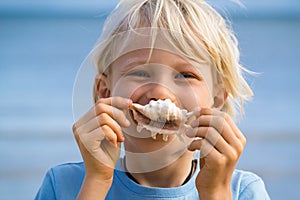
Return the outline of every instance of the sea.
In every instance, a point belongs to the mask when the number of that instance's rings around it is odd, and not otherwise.
[[[103,24],[104,16],[88,17],[10,17],[0,17],[0,200],[33,199],[39,188],[47,170],[56,165],[68,162],[80,162],[82,159],[72,133],[72,126],[74,122],[73,101],[73,87],[80,67],[97,40]],[[238,125],[247,138],[247,144],[238,164],[237,168],[254,172],[263,178],[271,199],[275,200],[300,199],[300,62],[300,18],[284,17],[250,18],[245,17],[232,19],[235,32],[239,41],[239,46],[241,53],[241,62],[243,66],[256,73],[246,74],[247,80],[253,89],[255,95],[250,101],[245,103],[244,115],[237,119]],[[84,99],[92,100],[90,89]]]

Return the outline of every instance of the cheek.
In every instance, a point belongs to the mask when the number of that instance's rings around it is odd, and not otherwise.
[[[206,86],[202,86],[196,85],[198,86],[192,86],[188,89],[183,89],[179,92],[181,93],[180,98],[181,103],[183,104],[185,108],[191,111],[192,110],[197,107],[211,107],[213,104],[213,99],[211,94]]]
[[[111,92],[112,96],[118,96],[126,98],[132,98],[139,89],[140,88],[140,84],[126,80],[125,78],[120,77],[116,79],[113,79],[111,87]]]
[[[211,93],[207,90],[201,90],[203,91],[198,91],[197,94],[198,94],[197,97],[198,106],[203,107],[207,107],[207,108],[212,106],[213,104],[213,98]]]

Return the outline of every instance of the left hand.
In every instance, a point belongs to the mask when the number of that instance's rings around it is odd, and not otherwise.
[[[187,136],[195,139],[188,148],[190,151],[200,150],[200,171],[196,179],[196,186],[201,200],[206,199],[232,199],[230,185],[233,172],[246,143],[245,137],[237,127],[229,115],[223,112],[214,109],[206,108],[202,108],[196,115],[197,119],[191,124],[192,130],[187,133]]]

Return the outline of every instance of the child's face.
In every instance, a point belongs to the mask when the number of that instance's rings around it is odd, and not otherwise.
[[[214,103],[212,94],[213,84],[212,70],[210,64],[197,64],[197,67],[186,60],[179,56],[163,50],[154,50],[148,63],[148,61],[150,51],[145,49],[143,50],[137,50],[119,57],[111,66],[106,80],[110,96],[119,96],[132,99],[133,102],[143,105],[147,104],[150,100],[169,99],[180,108],[191,111],[198,107],[212,107]],[[157,139],[153,140],[149,131],[143,130],[140,134],[136,129],[136,124],[127,112],[128,119],[131,119],[131,127],[122,129],[126,138],[124,143],[127,159],[132,155],[132,160],[145,161],[149,158],[149,153],[151,158],[160,158],[162,154],[165,158],[155,165],[153,164],[149,165],[150,171],[156,169],[162,168],[180,157],[185,151],[185,155],[192,157],[193,153],[186,150],[190,140],[186,137],[184,142],[180,141],[175,134],[169,136],[167,142],[163,141],[161,133],[157,135]],[[138,159],[133,153],[138,153]]]
[[[173,54],[163,50],[153,50],[151,57],[148,63],[147,62],[149,56],[150,50],[138,50],[119,57],[111,66],[111,70],[108,78],[110,83],[111,96],[120,96],[132,99],[133,101],[143,105],[147,104],[150,100],[165,99],[170,99],[179,107],[191,111],[196,107],[212,107],[213,103],[212,92],[213,85],[211,67],[209,64],[197,64],[197,66],[178,55]]]
[[[163,50],[153,50],[150,60],[148,61],[150,50],[143,49],[131,52],[119,57],[116,61],[112,63],[107,80],[111,96],[119,96],[132,99],[133,102],[143,105],[147,104],[150,100],[169,99],[179,107],[179,108],[191,111],[198,107],[212,107],[213,103],[212,93],[213,83],[211,66],[208,64],[197,64],[197,66],[179,56]],[[151,137],[148,134],[141,136],[141,134],[133,133],[135,136],[142,137]],[[132,128],[131,134],[136,131]]]

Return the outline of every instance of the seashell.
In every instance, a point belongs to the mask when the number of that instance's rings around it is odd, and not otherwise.
[[[144,106],[134,103],[132,104],[133,108],[152,120],[162,122],[175,120],[173,121],[184,121],[186,117],[185,115],[187,114],[187,110],[178,108],[170,99],[162,100],[160,99],[156,101],[152,100],[146,105]]]
[[[150,122],[149,124],[141,123],[143,122],[138,122],[137,131],[141,132],[143,128],[151,132],[152,138],[155,139],[158,133],[163,134],[163,140],[166,141],[168,140],[168,135],[173,134],[180,135],[182,140],[181,134],[182,130],[180,130],[186,122],[194,113],[192,112],[188,112],[187,110],[179,108],[169,99],[162,100],[160,99],[156,101],[152,100],[144,106],[133,102],[131,109],[137,111],[146,117],[149,118]],[[178,128],[176,130],[164,129],[164,124],[170,122],[175,123]]]

